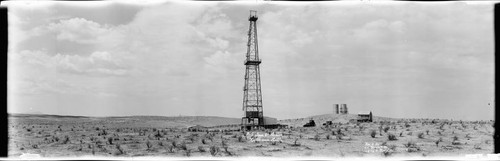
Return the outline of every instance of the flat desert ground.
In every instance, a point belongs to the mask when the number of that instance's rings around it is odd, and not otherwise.
[[[117,157],[327,157],[331,158],[356,157],[462,157],[466,154],[489,154],[493,152],[493,121],[471,121],[416,119],[397,119],[378,117],[374,117],[374,122],[368,123],[349,123],[348,120],[357,117],[351,114],[343,115],[328,114],[296,119],[279,120],[279,123],[289,125],[288,128],[254,131],[254,134],[274,134],[275,141],[252,141],[249,131],[226,130],[216,131],[191,132],[186,128],[194,125],[211,126],[240,123],[240,119],[232,118],[201,116],[168,117],[152,116],[106,117],[90,117],[24,114],[9,114],[9,157],[15,158],[25,155],[30,155],[40,157],[71,157],[108,157],[112,158]],[[316,123],[317,127],[300,127],[312,118]],[[327,121],[333,121],[334,125],[326,126],[320,125]]]

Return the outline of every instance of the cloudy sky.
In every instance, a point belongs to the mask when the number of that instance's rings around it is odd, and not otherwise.
[[[355,2],[290,3],[272,2],[265,3],[245,2],[170,2],[150,4],[142,4],[107,2],[80,3],[72,2],[17,2],[2,3],[9,8],[8,99],[8,113],[36,113],[95,116],[146,115],[176,116],[181,115],[203,115],[241,118],[246,49],[249,9],[258,10],[258,26],[259,52],[262,59],[261,72],[264,111],[265,115],[281,119],[333,113],[333,103],[347,103],[350,113],[371,110],[377,116],[403,118],[444,118],[474,120],[479,119],[486,120],[493,119],[494,66],[493,3],[436,2],[430,3],[396,2],[391,3]]]

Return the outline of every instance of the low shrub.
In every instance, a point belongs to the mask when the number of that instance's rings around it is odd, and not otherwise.
[[[150,150],[153,146],[153,144],[148,140],[146,143],[147,150]]]
[[[295,143],[291,145],[294,146],[300,146],[302,144],[298,143],[298,138],[296,138],[294,142]]]
[[[116,144],[115,146],[117,150],[117,155],[121,155],[126,153],[124,151],[123,148],[119,145],[121,144]]]
[[[167,152],[170,153],[174,153],[174,146],[167,146],[166,149]]]
[[[190,157],[191,155],[191,149],[186,149],[185,151],[184,149],[184,154],[186,157]]]
[[[205,148],[202,146],[198,146],[198,150],[201,152],[206,152]]]
[[[113,143],[113,139],[114,138],[110,137],[106,140],[108,140],[108,143],[112,145]]]
[[[320,141],[320,136],[321,135],[317,134],[314,136],[314,140],[319,141]]]
[[[387,126],[382,130],[386,133],[387,133],[390,128],[391,127]]]
[[[179,148],[183,150],[187,150],[187,146],[185,142],[182,142],[179,146]]]
[[[396,136],[393,134],[388,134],[388,140],[391,141],[397,140]]]
[[[373,138],[375,138],[376,134],[377,134],[375,130],[371,130],[370,132],[370,136]]]
[[[418,138],[420,139],[424,139],[424,133],[422,132],[420,133],[418,133]]]
[[[210,154],[213,156],[215,156],[219,153],[220,149],[219,147],[215,146],[211,146],[210,149]]]

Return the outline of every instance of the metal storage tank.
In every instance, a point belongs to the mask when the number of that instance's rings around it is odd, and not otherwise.
[[[340,111],[340,113],[345,114],[349,113],[348,112],[347,105],[345,104],[341,104]]]

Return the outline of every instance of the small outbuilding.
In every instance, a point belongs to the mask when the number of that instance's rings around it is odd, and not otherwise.
[[[372,112],[370,111],[369,113],[365,112],[362,112],[358,113],[357,123],[358,122],[373,122]]]

